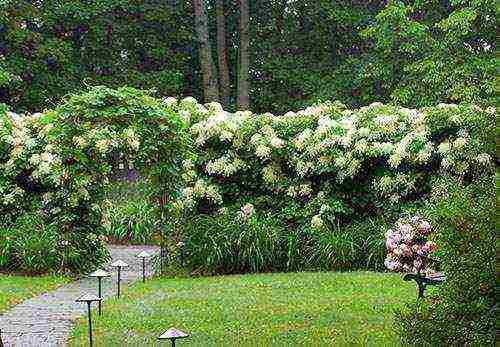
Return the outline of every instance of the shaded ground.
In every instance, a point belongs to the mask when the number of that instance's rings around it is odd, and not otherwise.
[[[7,346],[55,346],[66,345],[69,334],[76,319],[86,314],[86,307],[82,304],[74,301],[84,293],[97,293],[97,280],[84,277],[80,280],[64,285],[53,291],[22,302],[0,316],[0,328],[5,332],[2,333],[3,341]],[[136,258],[136,254],[142,250],[146,250],[151,253],[159,251],[157,247],[151,246],[109,246],[110,251],[113,261],[120,259],[131,265],[127,270],[123,271],[122,278],[124,284],[131,283],[138,279],[142,276],[142,269],[140,260]],[[103,297],[107,298],[114,295],[116,291],[116,279],[115,270],[106,265],[105,269],[113,273],[113,277],[103,280]],[[123,291],[127,289],[122,286]]]
[[[103,316],[94,323],[96,346],[146,346],[159,345],[155,337],[172,326],[191,334],[189,338],[178,342],[184,346],[272,346],[363,345],[398,345],[398,339],[392,329],[393,311],[396,307],[416,298],[415,288],[412,284],[402,281],[399,274],[360,272],[337,273],[333,272],[246,275],[193,278],[154,279],[144,284],[138,283],[120,300],[110,299]],[[87,326],[84,319],[80,319],[71,339],[71,345],[79,346],[87,343]]]

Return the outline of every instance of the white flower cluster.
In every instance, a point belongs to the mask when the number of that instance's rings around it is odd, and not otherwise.
[[[270,190],[279,190],[294,198],[302,198],[311,193],[299,184],[286,183],[289,178],[296,177],[305,182],[315,175],[332,174],[340,183],[349,178],[355,178],[364,168],[364,164],[372,159],[384,163],[389,172],[386,176],[371,182],[377,192],[395,202],[416,189],[414,176],[398,174],[403,166],[423,166],[439,159],[444,169],[464,170],[463,160],[459,163],[454,153],[465,149],[470,142],[464,130],[456,139],[447,138],[439,144],[432,143],[426,110],[402,108],[375,103],[357,110],[348,110],[340,104],[323,104],[295,112],[289,112],[280,117],[268,113],[257,115],[247,112],[226,113],[218,103],[212,103],[202,106],[192,100],[184,102],[190,110],[205,109],[191,127],[198,146],[205,151],[207,143],[225,143],[222,155],[218,159],[205,162],[206,174],[221,174],[225,177],[238,175],[239,168],[255,167],[255,159],[260,165],[262,181]],[[487,153],[480,153],[470,160],[469,167],[473,165],[490,165],[491,159]],[[442,111],[447,113],[452,124],[460,110],[452,105],[440,105]],[[281,168],[293,169],[293,174]]]
[[[223,176],[228,177],[236,173],[241,169],[245,167],[245,163],[239,158],[233,158],[227,155],[222,157],[211,161],[206,164],[205,171],[209,174],[214,175],[214,174]]]
[[[255,208],[253,204],[249,203],[248,203],[241,207],[241,208],[239,212],[238,211],[239,216],[242,220],[247,221],[251,219],[251,218],[255,213]]]
[[[136,134],[136,130],[132,127],[130,127],[125,130],[124,130],[123,134],[125,142],[127,143],[132,150],[136,151],[139,149],[140,145],[140,139]]]
[[[191,208],[195,206],[197,200],[202,198],[206,198],[216,204],[222,204],[222,197],[220,194],[216,185],[211,185],[202,179],[198,179],[195,184],[191,187],[185,187],[182,191],[182,205],[187,208]]]
[[[13,205],[17,203],[18,199],[22,198],[24,195],[24,191],[20,188],[16,186],[17,187],[13,187],[11,191],[7,193],[7,192],[0,194],[0,200],[1,204],[8,206],[9,205]]]

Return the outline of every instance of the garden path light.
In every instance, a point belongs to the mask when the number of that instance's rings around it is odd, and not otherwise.
[[[89,334],[89,338],[90,346],[91,347],[93,346],[92,329],[91,307],[91,303],[96,301],[100,302],[101,300],[102,299],[92,294],[85,294],[76,300],[76,302],[83,302],[87,303],[88,313]]]
[[[167,340],[167,339],[171,341],[171,346],[174,347],[177,339],[186,338],[190,336],[184,332],[173,327],[166,331],[157,338],[160,340]]]
[[[90,274],[89,277],[93,277],[98,279],[98,297],[101,298],[101,299],[98,303],[98,311],[100,317],[102,313],[102,278],[109,277],[112,276],[107,272],[103,270],[97,270]]]
[[[137,256],[137,257],[142,259],[142,278],[144,284],[146,281],[146,259],[151,257],[151,256],[148,252],[144,251],[141,251]]]
[[[128,267],[128,264],[125,262],[121,260],[117,260],[111,264],[112,267],[116,267],[118,272],[117,275],[117,297],[120,298],[120,292],[121,274],[121,269],[125,267]]]

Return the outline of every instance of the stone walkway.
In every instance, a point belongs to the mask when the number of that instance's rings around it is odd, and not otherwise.
[[[97,293],[97,279],[84,277],[79,280],[60,287],[56,290],[25,301],[17,305],[0,317],[0,327],[2,331],[2,339],[5,346],[29,347],[66,346],[75,319],[85,315],[87,311],[86,304],[74,302],[84,293]],[[131,265],[127,268],[122,270],[122,291],[125,287],[124,284],[129,284],[142,278],[142,263],[140,259],[136,258],[136,254],[143,250],[152,254],[159,253],[159,248],[154,246],[109,246],[112,262],[120,259]],[[103,297],[107,298],[116,294],[116,269],[110,268],[108,263],[103,268],[112,273],[112,277],[103,279]],[[106,305],[104,300],[103,305],[103,311]]]

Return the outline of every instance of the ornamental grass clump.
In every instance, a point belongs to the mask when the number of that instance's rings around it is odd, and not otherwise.
[[[435,272],[431,267],[431,256],[437,249],[436,243],[432,241],[428,240],[432,230],[430,223],[418,216],[414,216],[410,218],[403,218],[398,221],[393,228],[388,230],[386,234],[386,244],[387,255],[384,263],[387,269],[397,272],[412,273],[423,273],[427,275]]]

